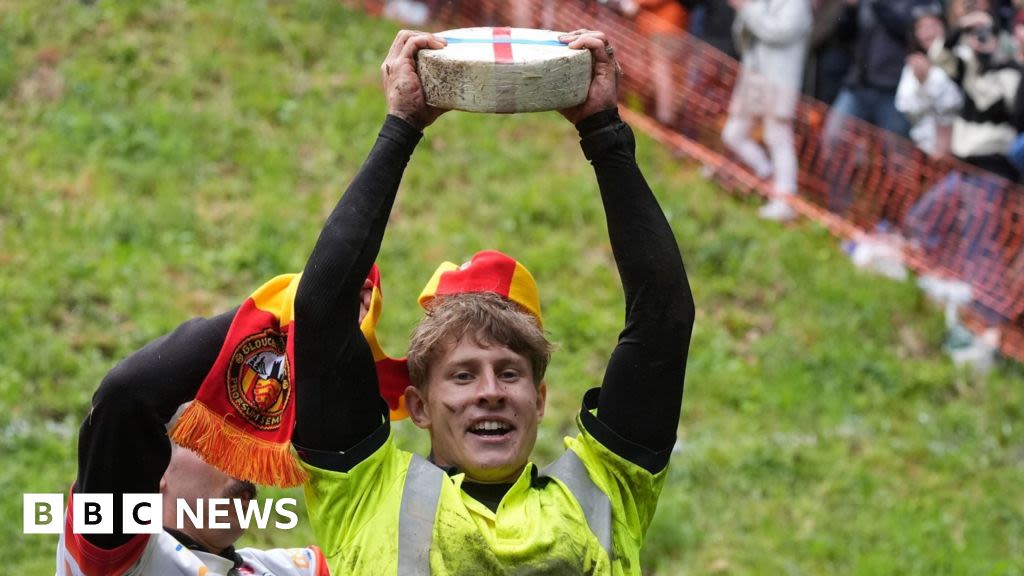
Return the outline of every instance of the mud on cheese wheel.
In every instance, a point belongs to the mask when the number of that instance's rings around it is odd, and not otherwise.
[[[449,40],[447,46],[439,50],[420,50],[417,59],[418,70],[428,104],[441,108],[480,112],[510,113],[555,110],[578,105],[586,99],[591,77],[591,56],[589,51],[571,49],[557,40],[561,32],[545,30],[499,27],[478,27],[449,30],[437,34]]]

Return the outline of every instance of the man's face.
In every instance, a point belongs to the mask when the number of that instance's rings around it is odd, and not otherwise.
[[[536,440],[538,424],[543,416],[546,396],[546,385],[534,383],[530,362],[527,358],[500,344],[480,343],[468,336],[449,347],[430,367],[425,391],[410,387],[405,394],[413,420],[417,425],[430,431],[433,454],[437,465],[455,466],[474,481],[492,483],[514,481],[527,463]]]
[[[164,502],[164,523],[168,526],[176,526],[176,503],[178,498],[185,500],[193,511],[199,506],[199,499],[203,500],[204,528],[197,528],[191,524],[188,515],[184,515],[186,527],[181,531],[211,551],[217,552],[234,544],[244,531],[239,525],[233,501],[226,508],[230,513],[225,517],[221,517],[218,521],[228,523],[231,528],[209,529],[208,508],[207,501],[212,498],[240,499],[243,508],[247,507],[251,499],[255,498],[257,490],[252,483],[234,479],[204,461],[192,451],[181,447],[175,447],[172,452],[171,460],[161,481],[161,490]]]

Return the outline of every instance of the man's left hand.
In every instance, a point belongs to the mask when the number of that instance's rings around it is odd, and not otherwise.
[[[592,53],[593,68],[592,77],[586,100],[577,106],[560,110],[561,114],[574,124],[595,113],[617,107],[618,99],[618,83],[622,70],[615,58],[614,51],[603,32],[580,29],[561,36],[559,40],[572,49],[587,49]]]

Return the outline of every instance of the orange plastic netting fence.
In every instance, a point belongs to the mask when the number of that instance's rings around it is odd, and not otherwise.
[[[794,136],[799,162],[799,193],[793,203],[798,212],[821,223],[837,236],[850,237],[861,231],[873,231],[882,224],[912,241],[904,244],[904,259],[914,271],[961,279],[971,284],[974,302],[965,312],[969,326],[1000,326],[1002,334],[1001,352],[1024,362],[1024,188],[956,160],[933,160],[918,150],[912,142],[853,118],[844,119],[838,130],[824,131],[829,106],[805,96],[798,102],[794,124]],[[758,179],[729,155],[720,138],[740,64],[684,31],[668,39],[661,35],[656,43],[637,29],[636,23],[596,0],[427,0],[432,30],[456,27],[503,25],[561,30],[587,28],[605,31],[613,43],[625,73],[622,86],[629,110],[622,111],[632,125],[706,166],[724,188],[770,195],[770,184]],[[656,107],[653,74],[671,76],[672,118],[654,121]],[[346,1],[375,15],[383,12],[384,0]]]

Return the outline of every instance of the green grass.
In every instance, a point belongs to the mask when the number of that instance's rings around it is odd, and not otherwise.
[[[74,476],[76,431],[98,382],[117,360],[190,316],[221,312],[273,274],[300,269],[322,222],[369,149],[384,114],[378,68],[397,26],[347,11],[328,0],[202,2],[178,0],[99,2],[0,0],[0,343],[0,559],[7,573],[50,574],[56,537],[21,535],[21,493],[65,491]],[[806,221],[787,229],[757,220],[753,201],[724,195],[647,138],[639,138],[639,158],[677,233],[698,305],[677,454],[643,556],[650,574],[1024,574],[1024,370],[1004,362],[984,381],[957,372],[940,352],[943,321],[912,286],[857,273],[824,230]],[[381,255],[388,306],[382,328],[384,346],[398,355],[418,315],[414,297],[440,260],[461,261],[480,248],[503,249],[525,262],[539,279],[550,336],[561,345],[549,372],[550,404],[535,456],[544,463],[559,451],[561,435],[571,432],[581,392],[598,382],[622,321],[623,307],[594,178],[578,148],[573,128],[555,114],[508,116],[451,113],[429,129],[407,172]],[[249,533],[246,544],[299,545],[313,538],[304,519],[296,531]],[[423,437],[403,423],[398,430],[403,445],[424,449]]]

